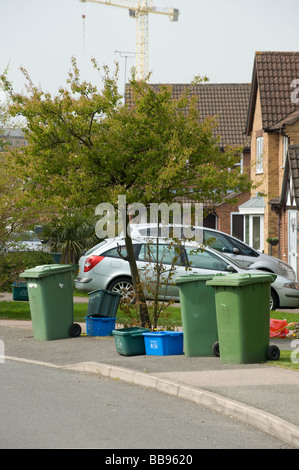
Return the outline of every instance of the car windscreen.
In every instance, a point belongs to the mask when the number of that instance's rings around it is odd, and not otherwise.
[[[260,254],[250,247],[246,245],[240,241],[230,237],[228,237],[230,241],[235,247],[239,249],[239,254],[246,256],[258,257],[259,255]]]
[[[229,236],[219,232],[215,231],[208,230],[204,229],[204,243],[214,249],[222,253],[230,253],[230,254],[234,253],[234,248],[237,248],[239,251],[239,253],[235,253],[245,256],[251,256],[256,257],[260,255],[250,247]]]

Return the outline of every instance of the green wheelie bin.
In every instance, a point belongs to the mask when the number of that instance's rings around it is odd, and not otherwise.
[[[278,360],[280,353],[278,346],[269,346],[270,336],[270,301],[271,283],[275,281],[276,275],[268,273],[247,273],[245,274],[232,274],[221,277],[216,276],[211,280],[207,281],[207,284],[215,289],[216,316],[219,340],[220,358],[223,363],[261,363],[267,360]]]
[[[207,275],[191,274],[178,277],[175,281],[179,288],[181,311],[183,332],[184,344],[184,352],[187,357],[208,356],[219,356],[218,347],[218,338],[215,303],[215,293],[213,288],[206,285],[206,282],[213,279],[214,275]]]
[[[81,335],[81,328],[79,324],[73,323],[73,281],[72,274],[74,269],[73,265],[66,265],[55,264],[51,265],[43,265],[28,269],[19,276],[26,279],[33,330],[34,338],[41,341],[61,339],[71,337],[75,337]]]

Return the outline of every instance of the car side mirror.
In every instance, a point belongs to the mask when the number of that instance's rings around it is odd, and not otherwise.
[[[232,252],[234,253],[232,254],[239,254],[240,252],[239,248],[235,248],[237,247],[233,248]]]
[[[236,273],[237,272],[235,268],[231,265],[228,265],[227,267],[227,271],[232,273]]]

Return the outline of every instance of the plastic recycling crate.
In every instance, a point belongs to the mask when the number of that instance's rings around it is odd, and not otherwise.
[[[170,355],[179,355],[183,354],[183,332],[176,332],[160,331],[155,332],[143,333],[145,344],[146,355],[155,355],[159,356]]]
[[[27,287],[27,282],[14,282],[12,285],[13,296],[13,300],[18,301],[29,301],[29,299]]]
[[[113,318],[117,316],[116,315],[118,308],[122,295],[116,292],[106,291],[108,290],[98,289],[100,290],[95,290],[89,293],[89,299],[87,312],[87,316],[95,315],[103,317],[109,317]]]
[[[112,335],[112,332],[115,328],[115,324],[116,318],[105,317],[93,316],[87,316],[86,318],[85,316],[86,324],[86,334],[89,336],[107,336]]]
[[[145,345],[143,333],[150,331],[146,328],[136,327],[132,327],[130,328],[117,329],[112,331],[115,341],[116,349],[118,354],[126,356],[141,355],[146,355]]]

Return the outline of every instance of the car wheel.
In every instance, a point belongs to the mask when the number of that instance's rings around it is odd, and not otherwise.
[[[132,281],[128,278],[122,277],[123,278],[114,279],[116,280],[112,281],[108,287],[109,292],[110,291],[115,292],[122,294],[122,300],[128,300],[133,301],[134,299],[134,292],[133,285]]]
[[[271,289],[270,300],[270,310],[276,310],[278,308],[279,304],[278,297],[276,293],[273,289]]]

